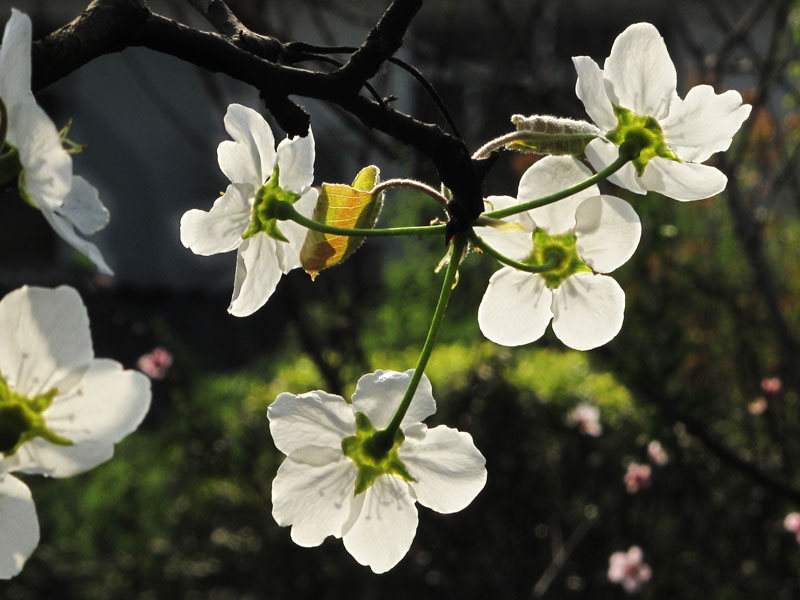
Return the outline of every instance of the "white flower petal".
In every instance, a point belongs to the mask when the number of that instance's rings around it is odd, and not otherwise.
[[[579,273],[569,277],[557,288],[553,300],[553,330],[557,337],[566,345],[577,350],[587,350],[603,345],[615,337],[620,330],[623,322],[625,299],[624,292],[614,279],[608,276],[589,273]]]
[[[650,116],[658,120],[665,118],[669,114],[670,103],[675,96],[677,77],[675,69],[663,39],[656,28],[648,23],[637,23],[630,26],[615,39],[609,56],[604,65],[604,77],[611,86],[607,90],[612,100],[618,105],[640,115]]]
[[[282,275],[275,253],[275,244],[285,242],[277,242],[263,233],[258,233],[242,242],[238,249],[236,270],[233,296],[228,311],[232,315],[241,317],[248,316],[265,304],[274,291]]]
[[[287,455],[304,446],[322,446],[337,449],[341,454],[341,444],[343,439],[355,435],[356,430],[354,410],[342,397],[317,390],[298,395],[282,392],[268,408],[269,429],[275,444],[280,451]]]
[[[110,217],[109,212],[100,200],[97,189],[80,176],[73,176],[71,188],[68,194],[64,197],[62,205],[56,209],[57,213],[69,221],[84,235],[90,235],[102,229],[108,224]]]
[[[282,189],[301,194],[305,192],[311,185],[313,181],[314,173],[315,141],[310,127],[308,135],[304,137],[287,138],[281,141],[277,149],[277,162],[279,169],[279,185]]]
[[[50,407],[43,414],[47,427],[57,434],[73,442],[72,446],[58,446],[38,438],[21,445],[18,458],[10,457],[7,467],[12,470],[45,475],[60,478],[72,476],[90,469],[112,457],[114,444],[137,429],[149,409],[151,397],[149,378],[137,371],[125,370],[115,361],[107,359],[95,359],[88,370],[73,388],[59,391]]]
[[[25,14],[12,7],[11,16],[6,25],[0,49],[0,96],[8,108],[18,103],[32,99],[31,88],[31,51],[32,27],[30,18]]]
[[[509,216],[502,219],[507,226],[494,227],[488,226],[475,227],[475,232],[492,247],[502,254],[514,260],[525,260],[533,251],[533,233],[535,226],[529,214],[525,212]],[[520,203],[517,199],[507,196],[490,196],[484,200],[487,212],[506,208]]]
[[[573,186],[592,176],[592,171],[571,156],[548,156],[539,160],[524,173],[520,181],[518,196],[519,201],[523,202],[552,194]],[[599,194],[599,189],[595,184],[587,189],[552,204],[531,210],[528,213],[538,227],[542,228],[552,235],[571,231],[574,226],[575,209],[585,199]]]
[[[637,214],[628,202],[613,196],[603,195],[585,200],[577,209],[575,231],[577,238],[576,245],[579,257],[595,272],[608,273],[622,265],[633,255],[641,236],[641,223]]]
[[[301,266],[300,255],[306,236],[309,230],[303,226],[290,220],[280,221],[278,227],[289,243],[276,242],[276,257],[281,271],[285,274],[292,270]],[[307,218],[311,219],[317,202],[318,190],[311,188],[301,196],[293,206],[298,213]]]
[[[24,286],[7,294],[0,302],[0,374],[17,393],[30,398],[44,392],[72,373],[86,369],[94,358],[87,313],[79,294],[72,288],[64,286],[54,289]]]
[[[649,161],[641,179],[642,183],[649,189],[680,201],[690,201],[708,198],[722,192],[727,184],[727,176],[715,167],[687,162],[681,163],[666,159],[655,157]]]
[[[576,93],[583,104],[587,114],[604,132],[610,131],[616,127],[618,121],[613,111],[613,106],[606,92],[602,71],[594,60],[586,56],[572,57],[577,74]]]
[[[415,369],[410,369],[404,372],[378,370],[373,373],[364,375],[358,380],[356,389],[351,398],[353,409],[366,415],[376,429],[383,429],[389,424],[404,395]],[[432,386],[427,376],[423,373],[408,410],[401,423],[401,429],[415,425],[436,412],[436,405],[432,392]]]
[[[225,129],[234,141],[224,140],[218,147],[218,162],[222,171],[232,183],[250,184],[257,189],[266,182],[272,174],[276,156],[274,138],[269,126],[261,115],[253,109],[237,104],[230,104],[224,118]]]
[[[496,343],[507,346],[516,346],[533,342],[541,337],[552,317],[551,307],[552,293],[546,286],[543,278],[536,274],[518,271],[510,267],[504,267],[492,276],[479,308],[478,315],[479,326],[484,336]]]
[[[230,184],[223,195],[216,200],[209,212],[196,209],[189,210],[182,216],[180,224],[180,242],[196,254],[206,256],[230,251],[239,247],[242,243],[242,235],[247,229],[251,216],[251,205],[254,193],[253,187],[245,184]]]
[[[10,579],[20,572],[24,564],[38,545],[39,539],[39,527],[34,504],[30,491],[24,483],[9,474],[0,473],[0,579]]]
[[[425,506],[441,513],[451,513],[459,511],[469,505],[485,485],[487,474],[485,466],[485,459],[475,446],[471,436],[467,433],[444,426],[438,426],[427,431],[421,442],[409,436],[399,448],[399,457],[406,465],[410,473],[417,481],[411,484],[418,501]]]
[[[585,150],[586,157],[594,168],[598,172],[609,166],[619,158],[619,150],[617,146],[603,139],[597,138],[588,144]],[[646,194],[647,190],[641,182],[632,164],[628,163],[618,170],[613,174],[609,176],[608,180],[616,185],[638,194]]]
[[[750,113],[752,106],[742,103],[742,96],[736,91],[730,90],[718,95],[710,85],[698,85],[689,90],[685,100],[676,99],[672,104],[668,117],[661,122],[666,142],[681,160],[699,163],[705,161],[714,153],[728,149],[733,137]]]
[[[41,211],[45,219],[59,236],[66,242],[76,250],[88,258],[97,268],[102,273],[108,275],[113,275],[113,271],[109,267],[96,245],[81,237],[76,233],[74,225],[70,220],[47,208],[43,207]]]
[[[354,520],[352,513],[360,509],[364,497],[354,497],[357,468],[352,461],[344,456],[341,451],[325,447],[307,446],[292,453],[281,465],[272,486],[273,519],[281,526],[292,525],[291,538],[297,544],[304,547],[319,546],[329,534],[340,538],[346,531],[345,527]]]
[[[396,565],[407,553],[414,538],[418,522],[417,510],[408,484],[392,476],[386,475],[380,477],[367,490],[361,512],[352,527],[343,536],[344,547],[361,564],[369,567],[376,573],[386,572]]]
[[[7,136],[7,142],[18,149],[20,161],[24,169],[22,185],[24,191],[35,205],[43,210],[58,208],[63,202],[64,196],[69,192],[72,185],[72,160],[68,153],[63,149],[57,129],[50,119],[32,98],[28,101],[9,107],[9,126]]]

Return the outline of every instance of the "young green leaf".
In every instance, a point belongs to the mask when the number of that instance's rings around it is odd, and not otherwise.
[[[379,182],[380,170],[375,166],[369,166],[359,172],[352,185],[322,183],[322,189],[313,216],[314,221],[341,228],[372,229],[376,223],[382,204],[382,193],[373,196],[372,191]],[[300,257],[302,267],[314,278],[321,270],[335,265],[345,260],[362,244],[364,237],[336,235],[309,230]]]

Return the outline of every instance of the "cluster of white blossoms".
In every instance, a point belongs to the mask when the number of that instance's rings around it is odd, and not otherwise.
[[[493,342],[508,346],[527,344],[542,337],[551,319],[554,333],[565,345],[578,350],[589,350],[611,341],[622,328],[625,298],[622,288],[606,274],[623,265],[635,252],[641,233],[640,220],[631,206],[619,197],[601,195],[594,185],[559,201],[506,218],[515,226],[476,228],[484,240],[510,259],[537,267],[556,259],[556,268],[534,274],[507,265],[493,275],[479,308],[478,319],[482,333]],[[724,190],[727,179],[717,168],[700,164],[716,152],[726,150],[751,109],[734,90],[717,95],[709,85],[695,86],[683,100],[676,94],[676,72],[662,37],[652,25],[642,22],[628,27],[616,40],[602,70],[589,57],[573,57],[578,76],[576,90],[589,115],[603,132],[585,147],[586,158],[599,172],[617,161],[624,146],[635,147],[635,157],[609,177],[611,181],[637,194],[655,191],[682,201],[707,198]],[[490,196],[485,200],[491,211],[530,201],[576,185],[593,173],[573,157],[553,156],[540,159],[522,175],[517,198]]]
[[[67,243],[90,259],[101,272],[108,275],[113,274],[96,246],[78,234],[90,235],[105,227],[109,220],[109,213],[99,199],[98,191],[83,178],[72,174],[72,160],[68,152],[64,149],[61,136],[53,123],[37,103],[31,91],[31,21],[27,15],[12,8],[12,15],[5,27],[0,55],[0,98],[6,111],[7,131],[5,140],[0,140],[0,172],[5,182],[17,177],[20,193],[26,201],[39,210],[50,225]]]
[[[124,369],[114,360],[94,358],[87,312],[77,292],[67,286],[51,289],[24,286],[0,299],[0,579],[7,579],[17,574],[39,542],[39,528],[30,490],[11,473],[38,474],[56,478],[70,477],[94,467],[112,457],[114,444],[136,429],[150,406],[150,381],[141,373]]]

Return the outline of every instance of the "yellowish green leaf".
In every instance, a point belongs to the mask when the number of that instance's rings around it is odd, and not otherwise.
[[[322,188],[313,216],[313,220],[331,226],[342,228],[371,229],[376,223],[382,204],[382,194],[373,195],[372,191],[379,182],[380,172],[377,166],[369,166],[359,172],[352,185],[323,183]],[[314,279],[319,271],[340,263],[350,256],[363,243],[364,237],[345,236],[309,230],[300,257],[302,266]]]

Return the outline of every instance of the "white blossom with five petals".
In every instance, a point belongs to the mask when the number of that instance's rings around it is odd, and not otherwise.
[[[83,178],[72,174],[72,159],[63,147],[61,138],[54,124],[36,102],[31,91],[31,24],[30,17],[13,8],[12,15],[5,27],[0,55],[0,96],[6,108],[8,121],[6,144],[16,150],[22,170],[19,180],[21,194],[40,211],[59,236],[94,263],[101,272],[108,275],[113,274],[96,245],[81,237],[78,232],[88,236],[105,227],[109,220],[109,213],[100,200],[97,190]]]
[[[115,444],[138,427],[150,405],[150,383],[143,374],[124,369],[114,360],[94,358],[87,313],[77,291],[67,286],[51,289],[24,286],[6,295],[0,302],[0,579],[7,579],[17,574],[38,543],[39,531],[34,505],[29,490],[13,473],[39,474],[59,478],[72,476],[94,467],[111,458]]]
[[[314,140],[311,129],[306,137],[286,138],[275,149],[272,131],[262,116],[254,110],[238,104],[230,104],[224,119],[225,128],[233,140],[223,141],[218,148],[218,164],[231,183],[209,212],[193,209],[183,214],[180,227],[181,243],[195,253],[205,256],[237,250],[237,257],[233,296],[228,311],[235,316],[248,316],[265,304],[274,291],[282,275],[300,266],[300,251],[308,230],[292,221],[281,221],[278,228],[287,241],[277,240],[261,231],[249,237],[242,238],[252,224],[255,196],[260,189],[269,183],[276,166],[278,170],[278,184],[281,189],[301,196],[292,206],[302,215],[310,218],[316,203],[318,191],[310,187],[313,180]]]
[[[541,338],[552,319],[554,333],[567,346],[580,350],[587,350],[605,344],[616,336],[622,326],[625,300],[624,292],[614,279],[605,275],[625,263],[635,251],[641,235],[641,226],[638,216],[628,203],[614,196],[600,195],[597,186],[592,186],[563,200],[508,217],[505,221],[515,224],[516,229],[480,227],[475,229],[489,245],[513,260],[524,262],[537,250],[534,240],[537,229],[551,236],[574,234],[576,255],[588,268],[567,276],[554,287],[546,278],[546,273],[532,273],[505,266],[492,276],[479,308],[478,319],[482,334],[496,343],[508,346],[527,344]],[[502,209],[571,187],[591,176],[591,171],[572,157],[549,156],[539,160],[522,175],[517,198],[493,196],[486,199],[492,209]]]
[[[616,38],[602,70],[592,58],[585,56],[572,57],[577,73],[576,92],[592,120],[606,133],[613,131],[619,124],[614,105],[641,117],[653,117],[660,128],[664,144],[679,160],[657,156],[651,157],[640,177],[632,164],[627,164],[608,179],[635,193],[644,194],[651,190],[682,201],[709,198],[725,189],[727,177],[715,167],[701,164],[717,152],[727,150],[733,137],[750,113],[751,105],[743,104],[741,94],[732,90],[717,95],[710,85],[694,86],[682,100],[677,93],[677,75],[664,41],[655,27],[648,23],[638,23],[630,26]],[[594,169],[601,170],[617,160],[620,147],[603,138],[597,138],[587,145],[586,154]]]
[[[398,450],[399,457],[415,481],[408,481],[392,474],[382,474],[362,493],[354,494],[359,468],[343,451],[342,441],[356,434],[356,412],[365,414],[377,430],[386,428],[406,389],[414,371],[399,372],[379,370],[360,378],[350,404],[339,396],[318,390],[299,395],[281,393],[269,408],[270,430],[277,448],[287,456],[279,469],[272,488],[273,516],[280,526],[291,526],[291,540],[304,547],[319,546],[328,535],[343,539],[345,548],[358,562],[378,573],[386,572],[399,562],[408,551],[415,535],[418,519],[415,501],[441,513],[454,513],[467,507],[484,486],[486,479],[485,459],[475,446],[470,435],[442,425],[429,429],[422,421],[437,410],[430,382],[424,374],[400,427],[405,437]]]

